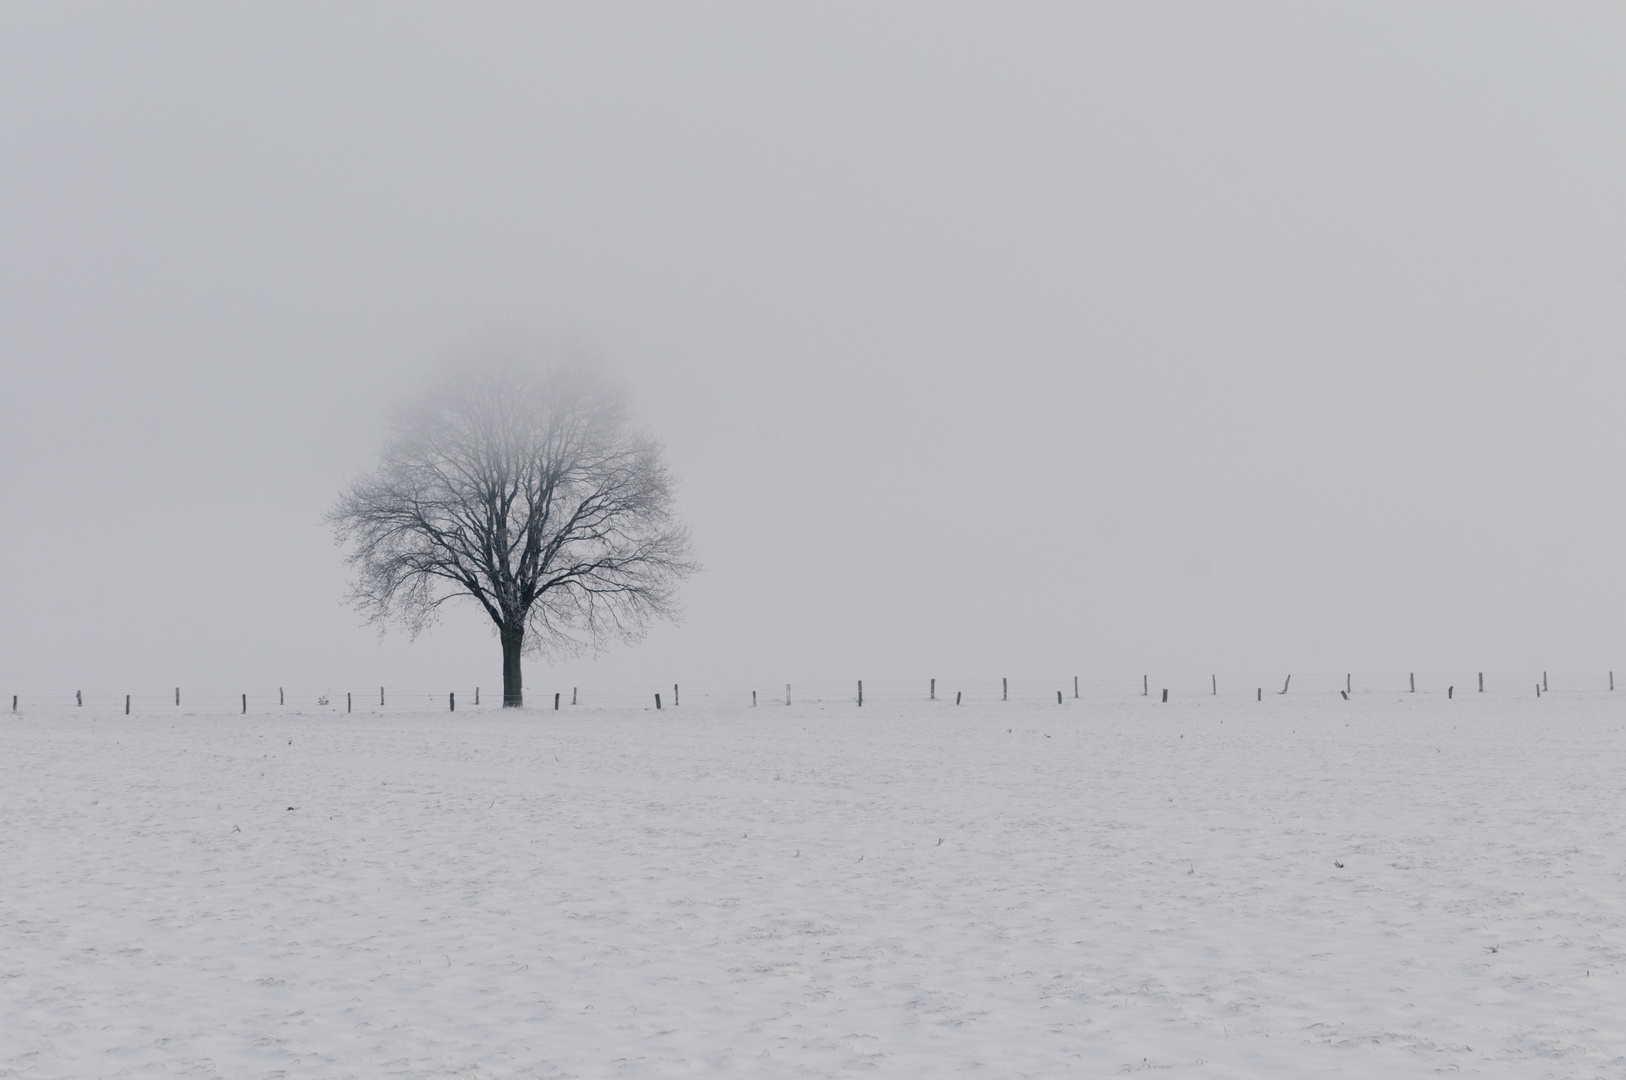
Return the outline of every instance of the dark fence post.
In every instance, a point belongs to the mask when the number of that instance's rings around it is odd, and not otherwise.
[[[857,703],[860,708],[863,703],[863,693],[862,680],[857,680]]]
[[[1058,705],[1063,704],[1063,694],[1061,690],[1057,690],[1057,701]]]
[[[130,695],[126,694],[126,698],[124,711],[125,715],[129,715],[130,711]]]
[[[1163,688],[1161,700],[1165,704],[1168,700],[1168,692],[1167,688]]]
[[[242,713],[246,716],[246,692],[242,696]]]
[[[1008,678],[1002,678],[1002,700],[1008,700]]]
[[[935,678],[930,679],[930,700],[935,700]]]
[[[455,692],[449,692],[449,712],[455,712]]]
[[[662,709],[661,695],[657,692],[654,696],[655,700],[655,704],[658,711]]]
[[[558,711],[560,707],[560,702],[561,694],[557,691],[554,696],[554,710]]]
[[[961,703],[961,692],[956,691],[956,704],[958,707]]]

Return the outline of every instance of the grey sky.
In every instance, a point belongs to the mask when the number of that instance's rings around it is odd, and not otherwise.
[[[512,334],[565,335],[596,344],[632,382],[640,418],[666,439],[705,572],[686,588],[688,621],[593,663],[530,669],[528,685],[754,681],[1251,670],[1626,668],[1622,395],[1626,383],[1626,10],[1607,5],[811,5],[73,6],[0,7],[0,589],[0,677],[14,686],[497,682],[497,644],[471,607],[419,642],[376,637],[341,605],[344,569],[319,516],[348,477],[371,466],[387,401],[441,355]]]

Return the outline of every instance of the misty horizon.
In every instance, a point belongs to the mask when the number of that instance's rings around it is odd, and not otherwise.
[[[377,458],[389,406],[445,358],[515,338],[576,339],[600,351],[630,385],[636,422],[664,443],[702,572],[682,588],[683,621],[593,659],[526,664],[531,686],[924,684],[924,680],[1207,677],[1210,672],[1596,672],[1626,668],[1620,406],[1626,326],[1624,18],[1613,10],[1233,7],[646,9],[634,20],[597,8],[218,9],[13,7],[0,14],[0,120],[9,150],[0,182],[5,588],[0,610],[0,678],[12,688],[497,683],[495,641],[477,610],[455,609],[419,640],[377,634],[344,604],[345,568],[321,514]]]

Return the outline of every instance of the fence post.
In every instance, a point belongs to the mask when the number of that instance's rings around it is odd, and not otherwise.
[[[930,700],[935,700],[935,678],[930,679]]]
[[[956,694],[956,704],[958,707],[961,703],[961,692],[957,691]]]
[[[1454,686],[1448,686],[1448,699],[1452,698],[1454,694]]]
[[[753,707],[757,707],[757,691],[753,690],[752,693],[752,703]]]
[[[558,711],[560,707],[560,702],[561,694],[557,691],[554,696],[554,710]]]
[[[1058,705],[1063,704],[1063,695],[1061,690],[1057,690],[1057,701]]]
[[[1149,677],[1143,674],[1143,696],[1149,696]]]
[[[1478,672],[1478,692],[1484,692],[1484,683],[1483,672]]]
[[[1167,688],[1163,688],[1162,691],[1161,701],[1165,704],[1168,700],[1168,692]]]
[[[578,688],[573,687],[572,696],[572,704],[574,707],[577,703],[577,696]]]
[[[1075,675],[1074,680],[1074,694],[1076,700],[1079,696],[1079,683],[1078,676]]]
[[[787,706],[791,705],[791,684],[786,684],[786,698],[785,703]]]
[[[380,690],[380,708],[384,707],[385,703],[385,689],[381,685]]]
[[[130,711],[130,695],[126,694],[126,698],[124,711],[125,715],[129,715]]]
[[[347,691],[347,713],[351,713],[353,705],[352,694]]]
[[[82,691],[76,691],[76,706],[82,707]]]
[[[1002,678],[1002,700],[1008,700],[1008,678]]]
[[[655,700],[655,704],[658,711],[662,709],[661,695],[657,691],[654,696]]]
[[[1415,672],[1409,674],[1410,682],[1410,692],[1415,692]]]
[[[1217,696],[1217,675],[1211,675],[1212,696]]]
[[[863,703],[863,693],[862,680],[857,680],[857,701],[858,707],[861,707]]]
[[[1351,677],[1350,673],[1346,673],[1346,684],[1345,691],[1346,695],[1351,692],[1352,688]]]
[[[1548,683],[1547,672],[1543,672],[1542,689],[1545,693],[1548,689]]]
[[[1284,687],[1280,694],[1285,695],[1288,691],[1290,685],[1291,675],[1289,674],[1284,683]]]
[[[285,705],[285,699],[283,687],[279,687],[279,705]]]
[[[242,713],[246,716],[246,692],[242,696]]]
[[[180,688],[176,686],[175,691],[175,703],[177,707],[180,705]]]
[[[1257,689],[1257,700],[1262,702],[1262,687]]]
[[[474,702],[477,707],[480,703],[479,699],[480,695],[480,689],[477,685],[475,692]]]
[[[449,693],[449,712],[455,712],[455,691]]]

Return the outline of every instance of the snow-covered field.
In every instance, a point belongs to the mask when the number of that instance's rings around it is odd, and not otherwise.
[[[1626,1077],[1626,697],[1303,695],[1105,703],[813,704],[397,715],[0,716],[0,1076],[424,1077],[733,1075],[1092,1076],[1144,1069],[1201,1077],[1409,1076],[1451,1071],[1499,1077]]]

